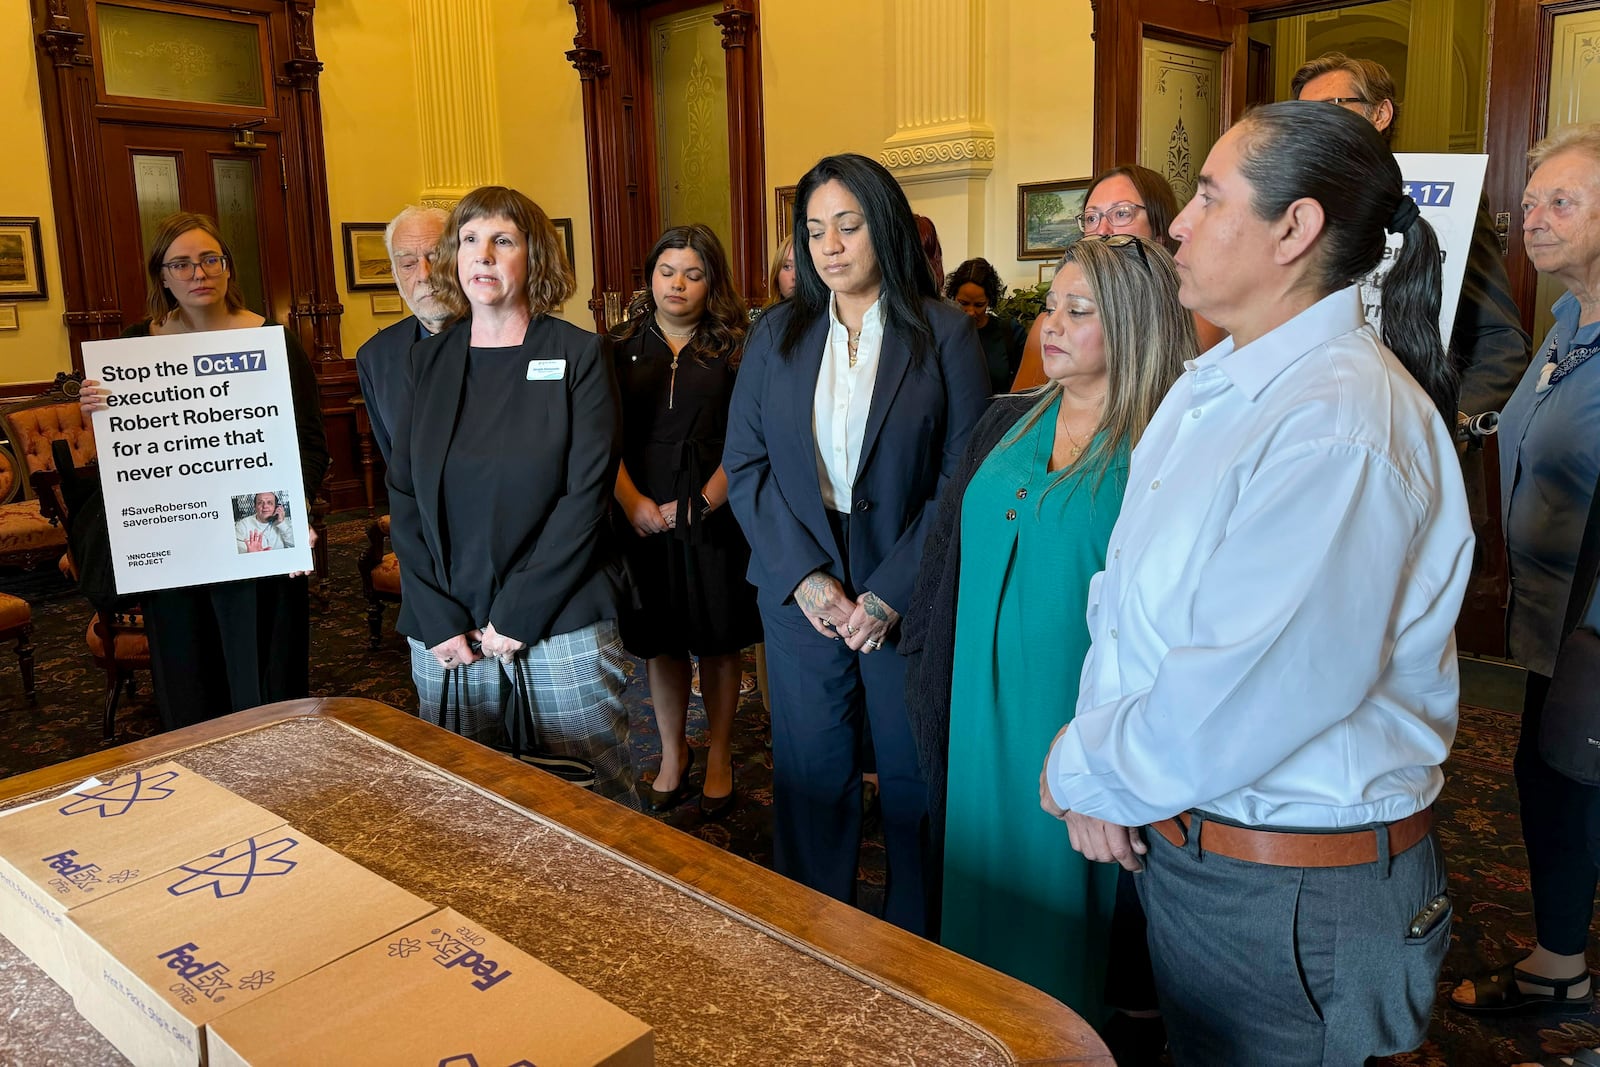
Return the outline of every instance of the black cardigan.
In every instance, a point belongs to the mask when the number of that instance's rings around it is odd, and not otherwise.
[[[903,615],[898,650],[907,657],[905,700],[921,771],[927,784],[931,827],[935,842],[942,842],[947,784],[949,725],[960,562],[960,517],[962,500],[972,477],[998,443],[1040,400],[1036,394],[1007,394],[996,397],[971,433],[961,464],[945,485],[939,499],[936,519],[928,534],[908,610]]]

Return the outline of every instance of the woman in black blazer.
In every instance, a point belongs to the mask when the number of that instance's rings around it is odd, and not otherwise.
[[[520,686],[530,699],[538,750],[588,760],[596,766],[598,792],[637,807],[623,691],[623,653],[617,626],[620,581],[606,516],[619,458],[617,397],[595,335],[550,316],[575,288],[557,236],[547,215],[523,194],[503,187],[483,187],[468,194],[453,210],[439,249],[435,285],[461,320],[410,349],[406,396],[397,406],[390,471],[391,535],[401,567],[404,597],[398,626],[410,641],[422,715],[489,744],[500,740],[506,711]],[[440,708],[449,675],[448,707]]]
[[[968,433],[987,403],[988,381],[976,336],[967,317],[941,303],[906,198],[886,168],[857,154],[823,158],[798,184],[795,234],[797,288],[793,298],[767,312],[753,327],[732,402],[724,455],[731,505],[753,549],[749,577],[758,590],[773,696],[774,858],[777,871],[842,900],[853,900],[861,831],[859,739],[865,721],[871,721],[889,866],[884,918],[919,935],[927,930],[927,800],[903,703],[903,662],[896,650],[899,614],[907,605],[940,486],[959,463]]]

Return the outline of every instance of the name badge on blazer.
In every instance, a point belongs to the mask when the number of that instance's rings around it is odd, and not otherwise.
[[[564,378],[567,363],[564,359],[534,359],[529,362],[526,374],[526,381],[557,381]]]

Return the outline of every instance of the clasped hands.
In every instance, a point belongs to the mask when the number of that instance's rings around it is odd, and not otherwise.
[[[1044,811],[1067,824],[1071,848],[1093,862],[1116,863],[1135,874],[1143,870],[1142,856],[1147,853],[1148,847],[1137,830],[1060,808],[1048,786],[1048,761],[1040,776],[1040,804]],[[1051,746],[1070,728],[1069,724],[1059,731]]]
[[[887,639],[888,632],[900,618],[899,614],[869,590],[852,602],[837,579],[819,570],[811,573],[795,588],[793,596],[807,619],[820,634],[831,639],[843,639],[850,649],[866,654],[880,649]]]
[[[527,643],[498,633],[492,623],[481,629],[472,629],[428,649],[446,671],[462,665],[467,665],[487,657],[498,657],[503,662],[510,662],[517,652],[525,648]]]

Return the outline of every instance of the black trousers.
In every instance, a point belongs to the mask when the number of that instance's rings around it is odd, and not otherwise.
[[[1514,766],[1521,806],[1522,828],[1528,856],[1538,944],[1562,956],[1585,953],[1594,910],[1595,891],[1600,872],[1600,788],[1582,784],[1549,767],[1539,754],[1538,740],[1550,678],[1528,672],[1522,725]]]
[[[154,687],[164,730],[171,730],[263,704],[309,696],[309,601],[308,578],[275,577],[157,591],[143,596]]]

